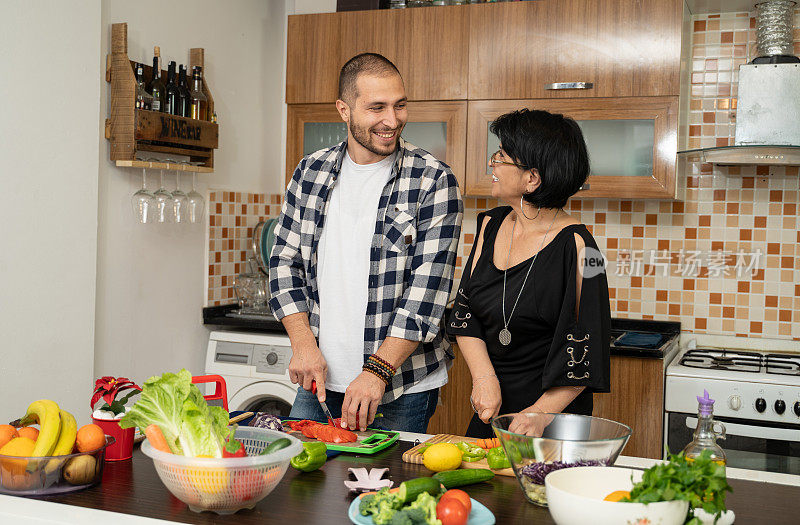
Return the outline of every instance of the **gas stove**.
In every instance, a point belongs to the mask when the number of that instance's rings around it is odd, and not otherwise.
[[[665,390],[665,441],[671,452],[679,452],[692,438],[692,433],[697,423],[698,397],[706,390],[715,401],[713,417],[726,427],[726,438],[717,442],[727,452],[728,466],[787,473],[800,474],[800,353],[778,351],[771,345],[765,345],[762,350],[751,348],[741,349],[701,344],[692,339],[667,368]]]
[[[707,389],[717,402],[714,408],[714,415],[736,418],[794,424],[800,424],[800,354],[705,347],[694,347],[690,344],[667,369],[665,406],[667,411],[695,413],[697,406],[695,396]]]

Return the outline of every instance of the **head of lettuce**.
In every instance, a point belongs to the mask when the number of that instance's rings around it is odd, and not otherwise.
[[[224,447],[234,433],[234,429],[228,428],[229,414],[221,407],[209,406],[198,388],[191,382],[192,374],[184,369],[176,373],[165,373],[160,376],[153,376],[143,384],[141,395],[135,404],[120,421],[120,428],[138,427],[143,432],[151,423],[158,426],[173,453],[191,457],[202,456],[220,458]]]

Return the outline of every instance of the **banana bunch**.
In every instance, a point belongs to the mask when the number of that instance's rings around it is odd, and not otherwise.
[[[15,427],[29,426],[38,423],[40,427],[39,434],[36,440],[35,447],[31,455],[36,457],[65,455],[71,453],[75,444],[77,435],[77,424],[73,415],[62,409],[52,400],[37,400],[30,404],[25,415],[9,424]]]

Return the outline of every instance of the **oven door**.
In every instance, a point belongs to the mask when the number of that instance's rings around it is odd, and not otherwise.
[[[726,418],[713,418],[726,426],[726,439],[717,441],[725,452],[728,466],[738,468],[800,475],[800,425],[784,425]],[[677,453],[692,441],[697,422],[697,414],[668,413],[666,444],[670,452]]]

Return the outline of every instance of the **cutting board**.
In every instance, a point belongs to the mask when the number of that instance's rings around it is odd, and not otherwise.
[[[326,443],[328,449],[337,451],[361,454],[373,454],[386,448],[398,440],[400,432],[375,429],[368,429],[364,431],[353,431],[358,437],[357,442],[345,443]],[[318,442],[318,440],[304,436],[300,431],[289,430],[289,426],[285,426],[285,432],[304,442]],[[300,419],[288,418],[280,418],[284,421],[297,421]]]
[[[405,452],[402,457],[402,461],[414,464],[423,464],[423,457],[422,448],[427,444],[444,443],[473,442],[477,439],[461,436],[446,434],[438,434],[424,442],[417,445]],[[478,468],[489,469],[487,459],[483,459],[475,462],[462,462],[461,468]],[[515,476],[512,468],[493,470],[496,475]]]

